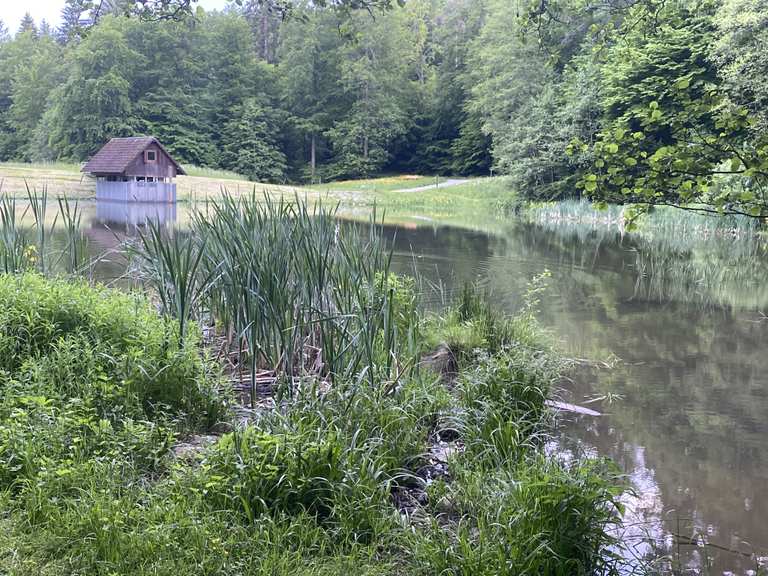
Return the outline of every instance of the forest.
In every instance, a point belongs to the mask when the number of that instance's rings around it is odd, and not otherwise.
[[[449,175],[508,174],[512,188],[529,199],[544,200],[578,197],[645,207],[656,204],[686,204],[689,208],[761,216],[767,215],[768,138],[766,60],[761,49],[768,37],[768,9],[762,0],[691,0],[669,4],[655,0],[631,3],[616,0],[594,5],[576,0],[520,4],[497,0],[414,0],[373,10],[342,10],[324,3],[299,3],[287,16],[280,3],[250,0],[210,14],[192,4],[189,18],[127,18],[116,1],[94,23],[84,19],[85,0],[68,0],[59,29],[26,17],[15,34],[0,28],[0,161],[84,160],[110,137],[152,133],[185,163],[237,171],[258,182],[306,182],[408,172]]]
[[[65,10],[63,27],[54,31],[27,18],[11,41],[7,34],[0,50],[0,160],[84,160],[110,137],[144,133],[156,136],[185,163],[233,170],[257,180],[274,182],[336,179],[377,173],[384,170],[435,173],[487,174],[490,163],[487,138],[481,131],[479,116],[468,109],[465,83],[467,51],[481,24],[482,12],[473,2],[411,2],[407,7],[370,16],[367,12],[342,16],[329,9],[304,7],[301,16],[285,20],[257,2],[210,15],[200,9],[184,21],[151,22],[106,15],[89,29],[79,26],[78,0],[71,0]]]

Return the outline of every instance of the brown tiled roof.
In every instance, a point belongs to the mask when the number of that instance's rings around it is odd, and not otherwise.
[[[168,153],[155,137],[142,137],[113,138],[96,153],[80,171],[98,174],[121,174],[127,169],[128,165],[150,145],[155,142],[168,156],[175,165],[179,174],[185,174],[182,168]]]

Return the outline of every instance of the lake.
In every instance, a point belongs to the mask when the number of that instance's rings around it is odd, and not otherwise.
[[[564,426],[573,442],[560,444],[559,451],[586,451],[611,457],[629,476],[636,493],[627,497],[626,539],[638,556],[650,552],[649,539],[692,571],[708,568],[710,573],[750,574],[756,568],[752,554],[768,554],[768,319],[761,311],[768,308],[766,248],[761,235],[700,219],[660,218],[654,233],[625,234],[612,214],[583,217],[584,208],[576,206],[570,212],[544,211],[534,217],[489,217],[486,225],[446,226],[431,220],[429,214],[404,216],[386,227],[394,240],[396,269],[403,272],[419,271],[431,306],[448,299],[466,282],[480,282],[500,308],[513,313],[520,305],[530,278],[550,270],[549,287],[540,300],[540,319],[574,367],[563,384],[562,399],[603,412],[602,416],[567,417]],[[123,274],[124,263],[114,249],[135,224],[150,216],[169,222],[185,222],[184,206],[156,208],[84,204],[83,226],[93,255],[108,254],[95,273],[106,280]]]

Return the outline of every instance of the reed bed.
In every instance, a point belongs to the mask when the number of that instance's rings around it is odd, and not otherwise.
[[[586,200],[565,200],[563,201],[532,206],[526,213],[527,218],[532,222],[550,227],[556,227],[583,232],[602,230],[621,233],[631,232],[638,236],[663,240],[674,239],[678,248],[713,239],[749,239],[759,231],[760,223],[754,218],[730,215],[725,216],[696,213],[673,207],[655,207],[631,227],[627,227],[629,212],[625,206],[609,205],[602,209],[596,208],[594,204]]]
[[[64,195],[57,198],[58,209],[49,226],[47,218],[50,211],[48,191],[46,186],[39,189],[26,187],[27,200],[20,202],[9,194],[0,194],[0,271],[11,274],[34,270],[44,275],[55,275],[80,276],[89,270],[92,263],[89,256],[88,243],[82,229],[82,211],[77,200],[71,201]],[[57,223],[61,223],[64,229],[63,246],[52,241]]]
[[[623,207],[611,206],[599,211],[586,201],[564,201],[533,208],[527,215],[531,225],[541,228],[548,237],[576,243],[584,248],[580,253],[591,254],[608,246],[617,245],[622,247],[621,260],[635,273],[635,289],[638,297],[695,303],[701,306],[730,306],[746,308],[763,308],[768,300],[763,280],[768,270],[765,264],[767,246],[759,223],[751,218],[735,216],[716,217],[692,213],[669,207],[658,208],[643,216],[635,229],[629,230],[625,227]]]
[[[418,326],[415,308],[396,294],[390,278],[391,251],[375,214],[367,231],[353,224],[343,225],[336,219],[338,205],[328,206],[258,197],[254,194],[244,198],[225,195],[202,210],[193,210],[188,233],[173,232],[150,222],[130,249],[141,264],[140,277],[158,296],[164,312],[180,320],[182,337],[190,320],[206,323],[223,339],[227,354],[235,355],[238,376],[250,383],[251,404],[255,402],[257,382],[266,371],[289,382],[308,374],[317,375],[329,381],[349,382],[361,376],[369,382],[394,383],[415,368],[417,356],[416,334]]]

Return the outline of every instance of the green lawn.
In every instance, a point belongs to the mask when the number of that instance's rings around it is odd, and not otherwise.
[[[501,221],[497,216],[507,214],[517,198],[504,177],[470,179],[463,184],[414,192],[407,190],[436,183],[435,177],[407,175],[361,180],[339,181],[311,187],[288,186],[251,182],[238,173],[191,166],[183,166],[188,175],[177,177],[178,197],[180,201],[202,202],[220,197],[224,191],[234,195],[257,193],[291,197],[295,195],[310,200],[324,200],[342,203],[342,214],[352,218],[368,218],[372,207],[376,206],[386,212],[387,221],[405,224],[422,225],[434,222],[486,229]],[[0,163],[1,192],[17,198],[26,198],[28,186],[39,191],[46,187],[50,196],[88,199],[95,197],[95,180],[79,172],[79,165],[72,163]]]
[[[396,175],[377,178],[327,182],[310,186],[311,189],[323,192],[346,191],[375,192],[381,192],[406,189],[430,185],[443,181],[446,179],[434,176],[409,175]]]
[[[22,198],[26,197],[28,187],[40,190],[46,188],[51,196],[60,196],[65,195],[70,198],[93,198],[95,194],[95,180],[80,172],[80,165],[72,163],[0,163],[0,180],[2,184],[0,191],[13,197]],[[202,200],[218,196],[226,189],[233,194],[249,193],[254,190],[275,193],[293,193],[294,187],[250,182],[243,176],[232,172],[192,166],[183,166],[187,174],[176,179],[179,200]]]
[[[367,218],[373,205],[385,212],[387,222],[417,226],[433,224],[452,225],[461,227],[491,231],[501,225],[517,203],[517,195],[509,186],[508,180],[503,177],[473,179],[464,184],[416,192],[405,192],[394,190],[382,190],[365,194],[357,194],[343,203],[343,212],[351,217]]]

